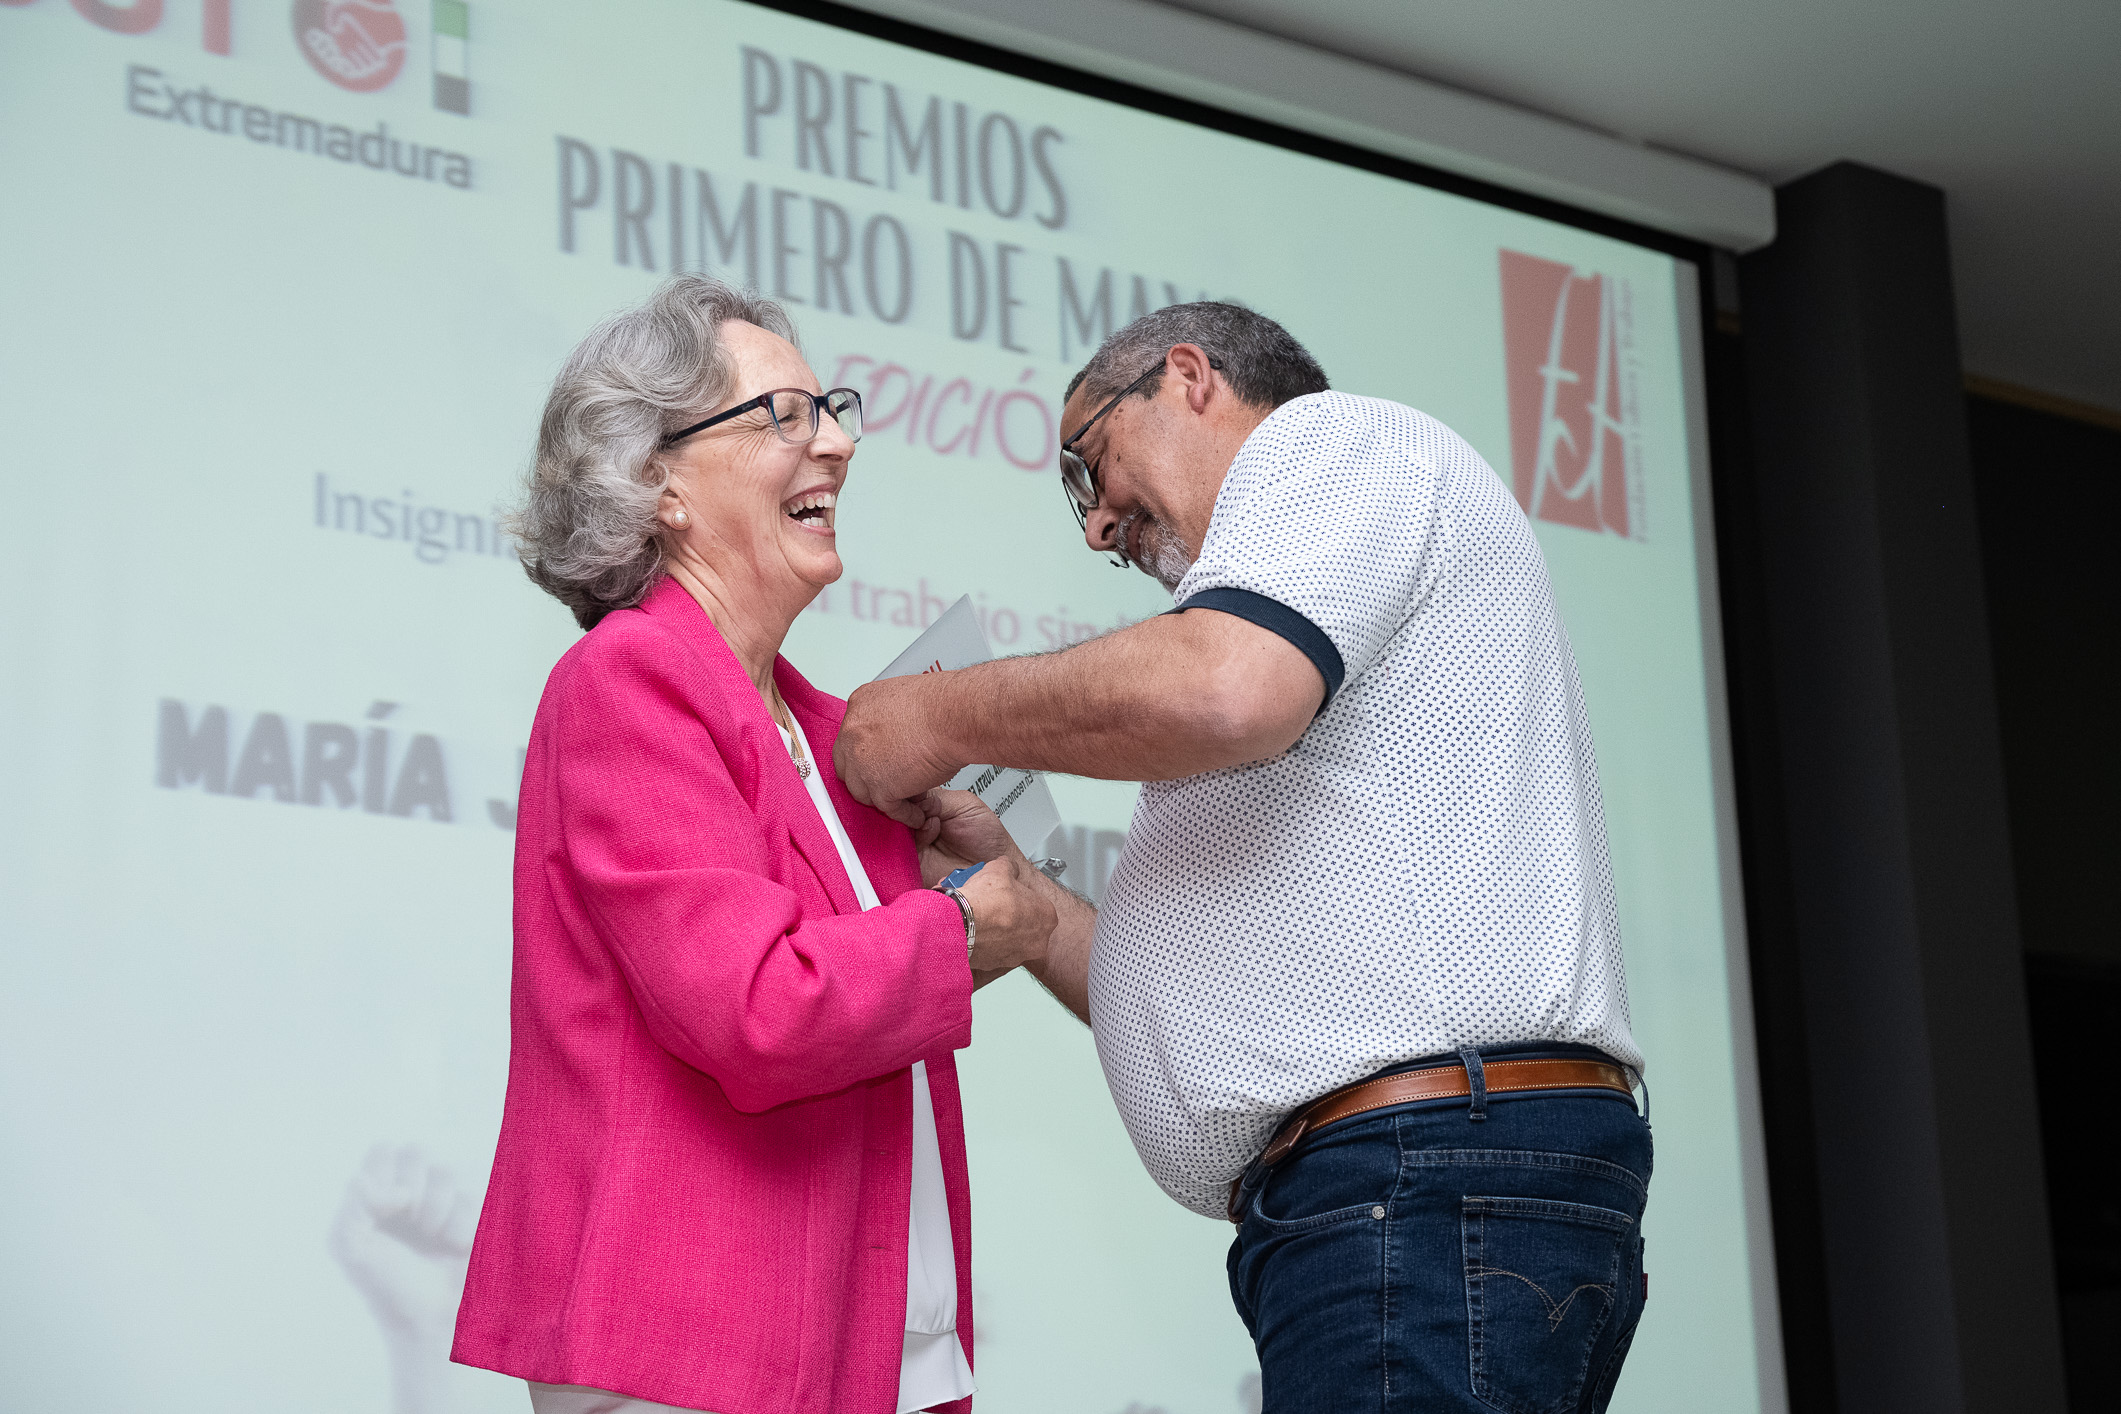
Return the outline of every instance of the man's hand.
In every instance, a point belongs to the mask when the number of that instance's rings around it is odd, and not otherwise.
[[[919,831],[928,818],[918,802],[926,792],[947,782],[970,762],[956,760],[928,728],[924,707],[950,674],[929,673],[882,680],[854,689],[835,745],[833,766],[853,798]]]
[[[952,871],[1001,857],[1012,848],[1010,837],[995,813],[975,795],[966,791],[930,790],[918,803],[925,821],[916,831],[924,885],[931,887]]]
[[[1007,855],[991,862],[964,885],[963,891],[973,910],[977,931],[970,961],[976,978],[983,972],[997,976],[1017,966],[1044,961],[1058,919],[1049,891],[1052,885],[1013,847]]]

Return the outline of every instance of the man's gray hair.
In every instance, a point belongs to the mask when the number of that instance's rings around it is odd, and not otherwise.
[[[1255,407],[1271,409],[1299,396],[1329,390],[1328,378],[1316,360],[1278,322],[1234,302],[1206,301],[1168,306],[1138,318],[1103,341],[1093,358],[1069,382],[1064,396],[1072,398],[1079,388],[1087,387],[1093,399],[1101,401],[1120,391],[1162,360],[1172,346],[1187,343],[1199,346],[1217,363],[1236,396]],[[1160,389],[1161,374],[1147,379],[1136,392],[1151,397]]]
[[[645,302],[599,324],[569,356],[548,397],[523,502],[505,520],[528,577],[568,607],[585,630],[613,610],[637,605],[653,585],[663,565],[655,513],[669,473],[659,445],[666,435],[707,415],[729,395],[734,363],[718,331],[724,320],[743,320],[795,342],[797,333],[782,306],[762,296],[701,275],[674,275]]]

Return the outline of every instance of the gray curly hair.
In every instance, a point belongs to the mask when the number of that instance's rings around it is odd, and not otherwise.
[[[645,303],[602,322],[569,356],[548,397],[523,501],[504,520],[528,577],[568,607],[585,630],[609,613],[641,602],[661,572],[662,556],[655,513],[669,474],[659,445],[666,434],[703,417],[728,395],[734,366],[718,331],[724,321],[741,319],[796,343],[797,333],[781,304],[701,274],[680,274],[667,279]]]

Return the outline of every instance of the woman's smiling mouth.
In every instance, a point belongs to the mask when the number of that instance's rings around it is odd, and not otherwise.
[[[830,533],[834,530],[836,494],[829,489],[805,492],[784,503],[782,509],[785,516],[808,529]]]

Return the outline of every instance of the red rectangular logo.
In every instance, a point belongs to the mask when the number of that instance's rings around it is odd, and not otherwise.
[[[1645,538],[1631,291],[1626,280],[1509,250],[1499,251],[1514,494],[1530,517],[1635,539]]]

